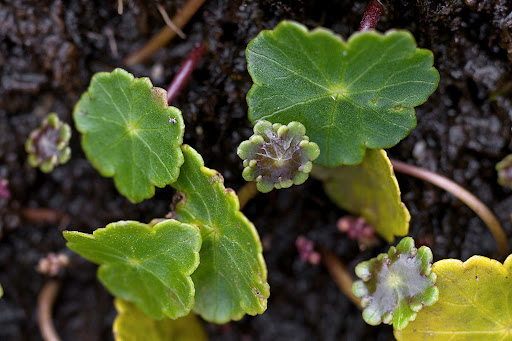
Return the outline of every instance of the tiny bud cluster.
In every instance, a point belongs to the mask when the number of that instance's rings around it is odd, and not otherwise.
[[[254,133],[248,141],[242,142],[238,148],[238,154],[243,160],[244,169],[242,175],[246,181],[256,181],[259,192],[268,193],[274,188],[278,189],[285,188],[304,183],[308,177],[312,167],[312,162],[319,156],[320,152],[317,144],[309,141],[309,139],[305,134],[305,127],[298,122],[292,122],[287,125],[274,124],[261,119],[254,127]]]
[[[71,135],[71,130],[68,124],[61,122],[55,113],[50,113],[45,119],[39,128],[31,132],[26,142],[25,147],[28,157],[29,164],[33,167],[39,167],[42,172],[48,173],[52,171],[55,166],[66,163],[70,159],[71,151],[68,145]]]

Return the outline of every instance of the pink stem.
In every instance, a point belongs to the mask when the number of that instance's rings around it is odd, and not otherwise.
[[[394,170],[429,182],[447,191],[458,198],[474,211],[484,222],[486,224],[493,235],[497,243],[500,255],[505,258],[510,252],[506,235],[499,221],[489,208],[471,193],[451,180],[434,172],[396,160],[391,160]]]
[[[167,94],[168,104],[172,102],[186,82],[190,77],[197,64],[203,55],[206,49],[204,44],[200,43],[189,53],[184,62],[173,79],[170,85],[167,90]]]
[[[359,31],[365,31],[370,30],[375,28],[380,18],[383,8],[383,6],[376,0],[371,0],[368,4],[359,27]]]

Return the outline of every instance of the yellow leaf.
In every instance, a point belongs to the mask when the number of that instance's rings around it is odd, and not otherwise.
[[[352,214],[360,215],[373,227],[379,235],[389,242],[393,241],[395,236],[403,236],[408,233],[409,227],[410,214],[400,198],[400,190],[390,162],[384,150],[374,150],[368,149],[362,163],[354,166],[342,166],[335,168],[315,167],[312,173],[314,177],[323,181],[325,191],[332,201]]]
[[[150,318],[134,305],[130,302],[119,299],[115,299],[114,303],[118,313],[113,326],[114,337],[116,341],[170,341],[174,340],[185,341],[206,341],[207,337],[202,324],[195,314],[190,314],[184,317],[173,320],[166,317],[160,320],[155,320]]]
[[[512,266],[512,255],[510,255],[503,264],[495,260],[480,256],[474,256],[465,262],[453,259],[447,259],[436,262],[433,266],[433,271],[437,276],[436,286],[439,290],[439,301],[432,306],[424,308],[418,315],[415,321],[410,322],[406,328],[400,331],[395,330],[395,336],[399,341],[430,340],[442,341],[481,340],[498,341],[512,340],[512,279],[510,275]]]

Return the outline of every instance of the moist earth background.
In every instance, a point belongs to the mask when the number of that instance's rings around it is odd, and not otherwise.
[[[66,252],[72,264],[59,275],[62,284],[53,311],[56,329],[63,340],[112,340],[111,326],[116,314],[110,295],[95,278],[96,266],[66,250],[62,229],[90,232],[113,221],[132,219],[148,222],[167,213],[174,193],[171,188],[157,189],[155,197],[134,206],[117,192],[111,179],[103,178],[89,163],[81,150],[79,134],[73,129],[71,161],[46,175],[28,166],[23,143],[49,111],[72,125],[72,108],[94,73],[123,66],[122,59],[145,43],[165,25],[153,1],[125,0],[123,15],[117,14],[117,1],[55,0],[32,1],[0,0],[0,176],[9,181],[10,199],[0,199],[0,281],[6,294],[0,301],[0,340],[42,340],[37,327],[36,299],[47,278],[35,271],[38,260],[51,252]],[[512,5],[506,0],[473,1],[401,1],[387,2],[387,10],[376,28],[381,31],[396,28],[411,30],[420,47],[432,49],[441,78],[438,90],[417,111],[418,126],[410,135],[387,153],[392,157],[430,169],[455,180],[480,198],[497,214],[510,238],[512,203],[512,192],[497,185],[494,165],[511,151],[512,92],[511,62],[512,54]],[[147,61],[126,69],[138,77],[149,76],[155,85],[166,88],[188,52],[201,40],[210,48],[173,104],[182,110],[186,126],[185,141],[201,153],[207,166],[223,173],[226,186],[237,190],[243,185],[241,160],[236,156],[236,146],[252,134],[245,97],[252,83],[246,69],[245,47],[261,30],[274,28],[282,19],[298,20],[310,27],[325,26],[346,38],[357,29],[367,1],[274,1],[208,0],[184,29],[187,39],[176,38]],[[212,340],[392,340],[391,326],[366,326],[357,308],[340,292],[323,265],[314,266],[301,262],[294,243],[300,234],[314,241],[317,247],[333,251],[352,270],[357,263],[388,249],[385,241],[361,253],[356,243],[336,231],[336,220],[346,213],[331,203],[317,181],[309,179],[304,185],[257,196],[243,210],[262,236],[271,292],[266,313],[223,325],[204,324]],[[475,253],[497,259],[496,244],[482,221],[459,200],[425,182],[397,174],[403,199],[411,214],[410,236],[432,248],[435,260],[454,257],[465,260]],[[171,17],[185,1],[161,2]],[[49,209],[34,217],[32,211],[36,208]]]

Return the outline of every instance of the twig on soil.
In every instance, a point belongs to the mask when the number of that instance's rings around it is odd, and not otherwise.
[[[118,6],[117,10],[119,15],[122,15],[123,11],[123,0],[118,0]]]
[[[493,235],[497,243],[500,255],[504,258],[508,256],[510,252],[506,235],[499,221],[489,208],[471,193],[451,180],[428,170],[418,167],[396,160],[391,160],[394,169],[399,172],[427,181],[447,191],[459,199],[472,209],[485,223]]]
[[[238,191],[237,195],[239,199],[239,204],[240,210],[253,198],[258,194],[260,193],[257,188],[256,186],[256,182],[250,181],[252,182],[248,182]]]
[[[352,277],[344,265],[334,254],[329,251],[325,250],[320,251],[322,261],[328,270],[330,274],[342,292],[361,310],[362,310],[360,299],[355,296],[352,292],[352,286],[354,282]]]
[[[149,41],[140,49],[131,54],[123,60],[126,66],[132,66],[143,61],[152,55],[176,36],[176,32],[166,25],[160,31],[160,32]],[[187,2],[177,14],[172,18],[172,22],[180,29],[184,27],[205,1],[206,0],[188,0]]]
[[[371,0],[368,4],[360,24],[359,31],[366,31],[371,29],[375,29],[376,26],[380,18],[383,8],[382,4],[377,0]]]
[[[54,327],[52,317],[52,307],[60,287],[60,282],[55,280],[51,280],[45,284],[39,295],[38,300],[37,311],[38,323],[41,334],[44,341],[61,341]]]
[[[156,4],[157,8],[165,22],[167,26],[175,32],[180,38],[185,39],[186,39],[186,36],[184,32],[172,22],[164,8],[161,4],[157,3]]]
[[[192,51],[188,54],[185,60],[171,82],[167,90],[167,95],[169,106],[186,82],[190,77],[197,64],[205,52],[206,48],[204,44],[201,43],[196,45]]]
[[[22,208],[22,216],[27,220],[32,223],[42,223],[40,222],[51,224],[56,224],[60,222],[65,216],[65,214],[61,212],[48,208]]]
[[[111,49],[112,55],[114,58],[118,58],[118,52],[117,45],[115,39],[114,34],[112,29],[109,28],[105,30],[107,37],[110,49]]]

